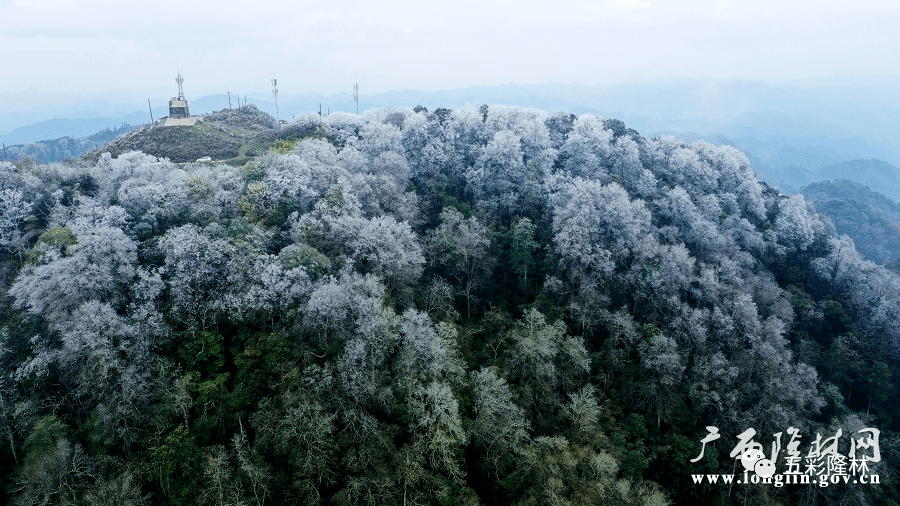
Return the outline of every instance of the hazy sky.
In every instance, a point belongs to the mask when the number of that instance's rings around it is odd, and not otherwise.
[[[362,94],[393,89],[443,89],[506,83],[606,83],[633,77],[677,76],[690,77],[739,77],[766,80],[847,72],[900,74],[900,3],[895,0],[796,1],[784,0],[695,0],[515,1],[509,0],[397,1],[364,2],[348,0],[275,2],[271,0],[198,2],[163,0],[133,4],[119,0],[0,0],[0,91],[81,95],[93,90],[157,90],[172,95],[177,61],[183,67],[186,95],[267,90],[274,72],[282,93],[349,91],[357,79]]]

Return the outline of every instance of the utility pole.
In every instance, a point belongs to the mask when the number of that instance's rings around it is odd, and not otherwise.
[[[4,156],[4,160],[7,161],[8,161],[7,151],[6,148],[5,143],[3,143]]]
[[[148,97],[148,107],[150,111],[151,123],[152,125],[153,121],[152,111],[152,107],[150,104],[150,100]]]
[[[280,128],[280,119],[279,115],[277,98],[278,94],[277,85],[277,79],[273,78],[271,81],[273,90],[273,94],[275,99],[276,111],[276,118]]]
[[[227,92],[228,96],[229,106],[229,110],[233,109],[232,108],[232,105],[230,95],[230,91]]]
[[[359,98],[358,87],[358,83],[354,83],[354,90],[353,97],[354,101],[356,104],[356,113],[358,116],[359,112],[359,109],[358,104]]]
[[[322,115],[322,105],[323,104],[319,103],[319,109],[318,114],[320,117],[321,119]]]

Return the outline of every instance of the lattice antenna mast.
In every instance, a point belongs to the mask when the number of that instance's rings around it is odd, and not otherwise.
[[[179,69],[178,74],[176,80],[176,81],[178,85],[178,99],[183,101],[184,100],[184,96],[182,84],[184,80],[182,76],[180,66]]]
[[[358,104],[359,98],[358,83],[354,83],[354,90],[353,97],[354,101],[356,104],[356,113],[358,116],[359,112],[359,109]]]
[[[278,94],[277,83],[277,79],[274,78],[271,80],[274,98],[275,99],[276,111],[276,118],[280,126],[280,120],[278,106],[277,98]]]

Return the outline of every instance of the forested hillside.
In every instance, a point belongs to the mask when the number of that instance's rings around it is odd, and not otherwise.
[[[838,234],[845,234],[852,238],[858,250],[868,259],[880,264],[900,259],[900,204],[892,200],[864,185],[842,179],[811,184],[800,189],[799,193],[814,204],[818,212],[822,213],[832,221]]]
[[[758,180],[746,157],[733,148],[641,136],[619,121],[510,107],[486,106],[453,110],[397,109],[303,117],[286,126],[264,155],[227,164],[183,164],[137,152],[101,155],[91,166],[0,165],[0,239],[5,297],[0,318],[0,449],[3,499],[13,504],[329,504],[592,505],[897,504],[900,278],[861,257],[848,237],[839,237],[801,196],[784,196]],[[774,433],[782,436],[777,466],[782,471],[796,433],[805,458],[812,444],[842,431],[838,451],[867,447],[861,428],[879,428],[880,457],[867,462],[880,484],[796,485],[696,483],[691,474],[742,473],[741,459],[728,456],[742,432],[752,427],[768,456]]]
[[[900,169],[889,163],[876,159],[867,160],[852,160],[821,168],[816,174],[819,180],[846,179],[863,184],[875,189],[880,193],[895,201],[900,200]]]
[[[114,129],[107,128],[92,135],[77,138],[63,137],[51,140],[45,140],[23,144],[5,146],[3,155],[6,160],[17,160],[21,158],[30,158],[40,163],[60,162],[68,158],[77,157],[88,151],[96,148],[135,128],[127,124],[123,124],[119,127]]]

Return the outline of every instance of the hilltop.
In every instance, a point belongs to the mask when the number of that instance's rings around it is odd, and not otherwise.
[[[157,123],[145,125],[118,137],[106,144],[84,154],[82,160],[92,163],[96,162],[102,153],[108,152],[114,157],[130,151],[139,151],[161,158],[166,158],[177,163],[190,162],[207,156],[214,160],[227,160],[238,164],[262,153],[279,135],[276,119],[252,104],[235,109],[226,109],[198,116],[195,126],[161,126]]]

